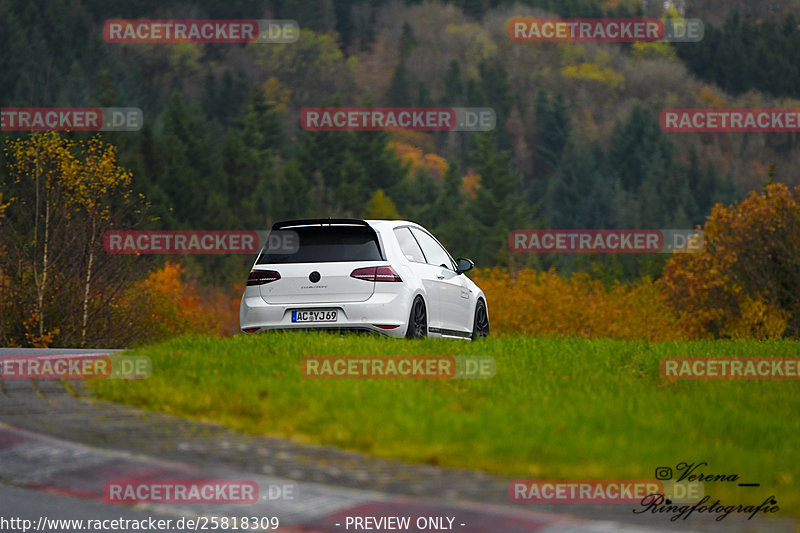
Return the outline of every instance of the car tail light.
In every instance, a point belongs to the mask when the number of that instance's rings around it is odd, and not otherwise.
[[[281,279],[280,275],[277,271],[267,270],[252,270],[249,275],[247,281],[247,286],[252,286],[261,285]]]
[[[364,267],[353,270],[350,276],[357,279],[376,282],[402,282],[401,278],[391,266],[378,266],[376,267]]]
[[[374,324],[374,326],[378,327],[378,328],[386,330],[395,329],[399,327],[398,325],[388,325]]]
[[[254,328],[244,328],[242,331],[246,333],[253,333],[259,330],[261,328],[256,327]]]

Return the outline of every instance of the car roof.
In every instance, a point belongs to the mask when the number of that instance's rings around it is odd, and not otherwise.
[[[422,229],[426,229],[419,224],[411,221],[403,220],[375,219],[370,219],[366,220],[358,219],[326,218],[328,219],[305,219],[281,221],[272,225],[273,230],[279,229],[308,226],[340,225],[344,226],[355,225],[367,225],[376,230],[381,230],[392,229],[399,226],[410,226]]]

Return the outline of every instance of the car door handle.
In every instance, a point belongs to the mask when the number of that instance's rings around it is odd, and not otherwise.
[[[437,279],[441,280],[445,278],[445,276],[441,275],[437,275]]]

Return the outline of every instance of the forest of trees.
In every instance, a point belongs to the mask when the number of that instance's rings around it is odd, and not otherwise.
[[[800,29],[787,10],[745,12],[746,6],[728,5],[721,23],[707,23],[701,43],[667,44],[516,43],[509,40],[503,23],[513,16],[612,17],[659,16],[646,1],[460,0],[446,2],[364,0],[307,2],[296,0],[176,1],[52,0],[43,8],[23,0],[0,0],[0,106],[136,106],[144,111],[145,125],[139,132],[105,133],[102,140],[117,148],[116,161],[131,173],[131,189],[145,198],[150,208],[136,221],[139,229],[264,229],[279,219],[334,216],[407,218],[430,228],[455,255],[471,257],[480,266],[554,268],[564,274],[585,270],[607,280],[632,280],[644,275],[659,277],[667,257],[511,255],[506,244],[509,230],[520,228],[692,228],[703,224],[716,203],[732,204],[771,181],[798,182],[800,157],[795,134],[672,134],[661,131],[657,117],[663,107],[789,107],[800,95]],[[341,105],[492,107],[497,115],[497,129],[488,133],[450,132],[305,132],[298,126],[301,108]],[[102,23],[109,18],[292,18],[301,25],[299,41],[285,44],[108,44],[102,39]],[[205,284],[240,282],[252,258],[241,256],[208,256],[186,258],[186,264]],[[702,17],[710,11],[705,1],[674,2],[669,16]],[[0,162],[0,203],[18,193],[4,160]],[[24,133],[0,132],[4,139],[24,138]],[[69,133],[66,138],[85,141],[90,135]]]

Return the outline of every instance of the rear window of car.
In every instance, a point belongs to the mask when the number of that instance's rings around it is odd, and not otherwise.
[[[409,261],[425,263],[425,257],[416,240],[407,227],[393,229],[402,252]]]
[[[293,253],[274,253],[267,250],[262,250],[256,264],[335,262],[372,261],[383,260],[376,233],[372,228],[361,226],[312,226],[306,227],[290,228],[298,234],[299,242],[298,250]]]

